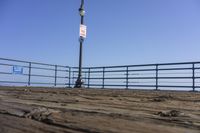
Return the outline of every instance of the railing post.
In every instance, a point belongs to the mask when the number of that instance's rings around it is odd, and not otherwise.
[[[57,86],[57,65],[55,65],[55,77],[54,82],[54,86]]]
[[[74,81],[74,76],[75,74],[74,73],[76,72],[72,71],[72,80],[73,86],[75,84]]]
[[[88,72],[88,88],[90,88],[90,73],[91,69],[89,67]]]
[[[86,84],[87,80],[87,73],[88,72],[84,71],[85,75],[84,77],[84,81],[83,85]]]
[[[68,82],[69,80],[68,85],[69,89],[71,86],[71,67],[69,67],[68,71],[69,75],[68,76]]]
[[[195,90],[195,64],[193,62],[192,67],[192,83],[193,81],[192,86],[194,92]]]
[[[129,67],[127,65],[126,70],[126,89],[129,89]]]
[[[105,67],[103,67],[103,72],[102,85],[103,90],[105,86]]]
[[[28,86],[32,85],[31,84],[31,66],[32,64],[33,63],[29,62],[29,67],[28,80]]]
[[[156,66],[156,90],[158,90],[158,63]]]

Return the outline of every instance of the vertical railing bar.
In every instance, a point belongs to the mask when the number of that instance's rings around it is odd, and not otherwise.
[[[102,85],[103,90],[105,86],[105,67],[103,67],[103,72]]]
[[[28,86],[32,85],[31,84],[31,70],[32,64],[33,63],[29,62],[29,68],[28,81]]]
[[[68,79],[68,87],[71,88],[71,67],[69,67],[69,71],[68,74],[69,72]]]
[[[129,67],[127,65],[126,70],[126,89],[129,89]]]
[[[193,63],[192,66],[192,80],[193,84],[192,85],[193,91],[195,91],[195,63]]]
[[[158,67],[158,63],[156,66],[156,90],[158,90],[158,69],[159,71]]]
[[[55,65],[55,75],[54,86],[57,86],[57,65]]]
[[[83,85],[86,84],[87,80],[87,72],[84,72],[84,81]]]
[[[75,72],[73,70],[72,75],[72,82],[74,86],[74,74]]]
[[[90,73],[91,69],[89,67],[88,72],[88,88],[90,88]]]

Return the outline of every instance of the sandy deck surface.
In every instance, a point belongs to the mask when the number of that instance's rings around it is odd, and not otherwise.
[[[200,133],[200,93],[188,92],[153,91],[123,90],[108,90],[86,89],[66,89],[34,88],[14,88],[0,87],[0,133]]]

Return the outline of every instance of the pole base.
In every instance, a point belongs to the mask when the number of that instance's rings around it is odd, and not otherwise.
[[[83,83],[84,83],[82,79],[78,78],[74,87],[75,88],[84,88]]]

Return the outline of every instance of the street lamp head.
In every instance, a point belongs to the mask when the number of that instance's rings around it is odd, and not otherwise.
[[[83,17],[85,14],[85,10],[82,8],[80,8],[79,11],[80,16]]]

